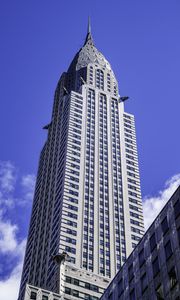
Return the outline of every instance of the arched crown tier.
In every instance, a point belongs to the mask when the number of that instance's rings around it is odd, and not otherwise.
[[[94,42],[92,36],[90,22],[88,24],[88,31],[86,37],[85,42],[83,46],[77,53],[71,63],[68,69],[67,73],[68,77],[71,82],[70,86],[74,85],[75,89],[80,85],[77,85],[77,81],[81,78],[88,84],[92,84],[92,81],[90,77],[93,68],[94,76],[98,78],[100,71],[104,73],[104,81],[107,82],[106,91],[113,92],[114,96],[118,96],[118,86],[117,81],[111,67],[110,63],[106,59],[102,53],[95,47]],[[76,83],[73,84],[74,79]],[[101,84],[99,88],[103,87]],[[93,80],[94,85],[95,80]]]

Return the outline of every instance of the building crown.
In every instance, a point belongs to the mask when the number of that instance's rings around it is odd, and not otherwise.
[[[96,81],[96,76],[98,82],[98,76],[102,76],[101,77],[106,84],[106,88],[104,84],[103,90],[108,90],[108,92],[113,92],[114,96],[118,96],[118,84],[115,76],[113,72],[110,64],[101,52],[99,52],[94,43],[91,30],[90,17],[88,23],[88,27],[86,36],[85,41],[82,47],[76,54],[71,63],[66,74],[66,81],[65,85],[69,93],[72,90],[79,91],[84,83],[90,84],[94,87],[98,87],[98,83]],[[93,70],[94,81],[90,80],[90,74]],[[108,86],[111,85],[111,87]]]
[[[87,67],[88,64],[96,64],[103,68],[105,68],[109,71],[113,73],[110,63],[109,63],[101,52],[100,53],[96,47],[95,47],[92,35],[91,28],[90,19],[89,17],[88,24],[88,28],[87,33],[83,47],[78,51],[70,65],[68,72],[73,71],[78,71],[82,68]]]

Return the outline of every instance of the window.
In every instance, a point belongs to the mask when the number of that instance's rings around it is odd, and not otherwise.
[[[179,243],[180,245],[180,226],[177,230],[178,237]]]
[[[135,221],[137,220],[130,219],[130,223],[138,226],[143,226],[139,223],[141,222]]]
[[[180,215],[180,200],[178,199],[179,200],[175,203],[174,208],[175,219],[176,218]]]
[[[168,221],[167,222],[167,217],[165,217],[161,223],[161,227],[163,234],[164,235],[165,235],[169,228]]]
[[[170,284],[170,288],[173,289],[177,283],[177,278],[176,274],[175,267],[173,267],[168,274],[169,276]]]
[[[134,275],[133,268],[133,264],[131,264],[128,269],[129,277],[129,281],[131,281],[133,279]]]
[[[90,289],[90,283],[85,282],[85,287],[86,289]]]
[[[141,287],[142,293],[146,290],[148,282],[147,283],[147,279],[146,272],[141,278]]]
[[[152,264],[153,270],[153,276],[156,276],[159,271],[160,271],[159,267],[159,263],[158,258],[157,256],[156,258],[153,262]]]
[[[71,289],[67,287],[65,287],[65,293],[69,295],[71,294]]]
[[[172,249],[171,244],[170,239],[165,246],[164,249],[165,247],[165,251],[166,259],[169,259],[173,252],[172,253]]]
[[[141,237],[133,235],[131,235],[132,240],[138,241],[142,238]]]
[[[141,216],[136,213],[130,211],[130,216],[135,217],[133,218],[138,218],[139,220],[140,217]]]
[[[90,290],[97,292],[99,292],[99,290],[98,286],[92,285],[91,283],[90,288]]]
[[[139,254],[139,262],[140,268],[145,262],[144,253],[144,249],[142,249]]]
[[[156,288],[156,292],[157,300],[164,300],[162,286],[161,284]]]
[[[73,282],[73,284],[79,286],[79,280],[78,279],[74,279]]]
[[[71,283],[71,277],[68,276],[67,275],[65,280],[67,283]]]
[[[156,240],[155,233],[153,233],[153,234],[150,238],[150,245],[151,253],[153,251],[157,244],[156,245]]]
[[[129,202],[131,202],[137,204],[138,204],[138,201],[136,199],[130,198],[129,197]]]
[[[38,299],[35,297],[37,297],[37,293],[35,292],[31,292],[30,297],[30,299],[34,300]]]
[[[74,218],[72,219],[77,219],[77,215],[70,212],[68,212],[67,215],[69,217]]]
[[[89,296],[89,299],[92,300],[97,300],[100,299],[95,296]]]
[[[141,234],[141,230],[137,228],[131,226],[131,231],[137,233]]]
[[[118,283],[118,296],[120,297],[124,290],[123,289],[123,280],[121,277],[121,279]]]
[[[72,296],[79,297],[79,291],[75,290],[72,290],[72,294],[71,292]]]
[[[101,88],[99,89],[104,89],[104,74],[102,70],[98,69],[96,71],[96,87]]]
[[[137,211],[139,211],[139,208],[136,206],[130,204],[129,207],[131,209]]]
[[[69,243],[76,245],[76,240],[68,237],[66,237],[66,242]]]
[[[65,251],[69,252],[73,254],[76,254],[76,249],[68,246],[65,246]]]
[[[134,288],[130,293],[130,300],[136,300],[135,292]]]

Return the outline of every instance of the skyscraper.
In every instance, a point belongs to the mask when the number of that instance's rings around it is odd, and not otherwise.
[[[25,288],[27,284],[60,294],[65,294],[67,300],[70,295],[78,298],[79,290],[73,288],[77,279],[76,274],[80,275],[84,283],[96,281],[97,285],[92,284],[89,289],[96,293],[100,292],[100,287],[106,287],[110,279],[113,278],[144,233],[138,162],[135,131],[134,116],[124,111],[124,97],[119,96],[117,81],[109,63],[97,49],[94,44],[89,23],[88,32],[84,44],[71,63],[67,72],[63,73],[56,88],[51,122],[43,128],[48,132],[47,140],[41,152],[30,225],[20,290],[19,300],[24,299]],[[84,292],[80,288],[81,298],[87,299],[88,294]],[[84,289],[89,287],[85,284]]]

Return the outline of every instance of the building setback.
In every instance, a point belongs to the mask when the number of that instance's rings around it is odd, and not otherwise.
[[[61,295],[67,299],[77,298],[86,299],[98,299],[143,235],[144,231],[136,139],[134,116],[124,111],[124,101],[126,97],[120,97],[117,81],[109,63],[94,45],[89,23],[87,34],[84,45],[75,56],[67,72],[63,73],[56,88],[51,122],[43,128],[48,132],[47,140],[41,152],[30,225],[20,289],[19,300],[24,299],[26,288],[27,300],[34,288],[38,290],[37,295],[43,294],[41,289]]]
[[[173,300],[180,300],[180,186],[170,199],[143,237],[120,270],[110,284],[101,298],[101,300],[117,300],[115,299],[124,300],[154,300],[158,299]]]

